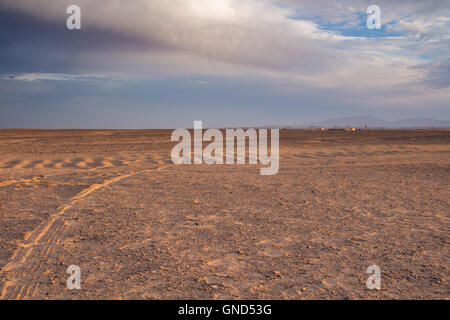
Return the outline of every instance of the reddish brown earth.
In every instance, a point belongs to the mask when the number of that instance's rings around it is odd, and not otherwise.
[[[450,131],[316,131],[286,130],[280,132],[280,171],[274,176],[260,176],[260,165],[173,165],[170,159],[170,131],[0,130],[0,294],[3,299],[267,299],[449,299],[450,161]],[[81,290],[69,290],[66,286],[66,267],[77,264],[81,270]],[[381,270],[381,291],[366,288],[367,267],[377,264]]]

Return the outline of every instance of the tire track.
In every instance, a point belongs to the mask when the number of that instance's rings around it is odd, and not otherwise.
[[[0,270],[0,279],[3,279],[3,287],[1,292],[0,299],[24,299],[33,297],[39,283],[39,279],[42,274],[40,269],[44,261],[48,262],[57,247],[62,244],[62,237],[64,226],[66,211],[72,208],[79,202],[92,193],[107,186],[133,176],[145,173],[161,171],[166,168],[174,166],[173,164],[167,164],[162,161],[158,161],[159,167],[136,172],[134,171],[106,180],[99,184],[94,184],[79,193],[70,199],[68,203],[59,207],[57,212],[50,216],[50,218],[25,236],[23,242],[18,247],[2,270]]]
[[[50,160],[36,160],[29,162],[19,159],[7,161],[0,169],[34,169],[38,163],[41,167],[47,169],[59,169],[63,168],[84,169],[88,172],[115,167],[127,167],[132,161],[123,160],[122,158],[117,158],[110,160],[102,157],[92,158],[87,158],[77,157],[72,159],[60,160],[62,159]],[[26,183],[61,175],[61,173],[57,173],[55,174],[39,174],[27,179],[13,178],[0,181],[0,187],[4,187],[12,185]],[[159,158],[154,159],[154,156],[150,156],[146,159],[151,159],[150,163],[164,165],[169,163]],[[81,162],[83,165],[79,165]]]

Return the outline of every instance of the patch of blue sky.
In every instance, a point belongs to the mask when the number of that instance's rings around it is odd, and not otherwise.
[[[307,20],[312,21],[317,24],[320,30],[327,31],[331,31],[347,37],[381,38],[394,37],[402,37],[407,35],[397,31],[393,32],[391,27],[397,23],[396,20],[384,23],[381,19],[381,29],[369,29],[367,26],[367,19],[370,14],[362,13],[355,13],[355,20],[347,20],[336,23],[332,23],[318,16],[309,17],[295,16],[290,16],[289,19],[302,20]]]
[[[419,54],[415,57],[419,60],[423,62],[432,62],[436,61],[436,57],[434,56],[429,55],[425,54]]]

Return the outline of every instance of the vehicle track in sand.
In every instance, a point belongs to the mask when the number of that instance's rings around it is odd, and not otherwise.
[[[155,168],[138,171],[131,171],[103,181],[102,183],[94,184],[83,190],[71,198],[64,204],[59,207],[56,213],[52,214],[48,219],[26,235],[22,243],[20,243],[8,262],[0,272],[0,278],[3,282],[0,299],[14,300],[15,299],[31,299],[39,283],[40,270],[41,262],[48,261],[54,252],[57,246],[62,244],[63,232],[65,226],[66,218],[65,213],[89,195],[97,190],[101,189],[130,177],[149,172],[156,172],[172,166],[174,164],[168,164],[162,161],[158,161],[159,166]]]

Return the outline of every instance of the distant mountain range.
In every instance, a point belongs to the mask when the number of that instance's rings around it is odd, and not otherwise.
[[[450,128],[450,119],[444,120],[439,120],[428,118],[413,118],[401,119],[393,121],[386,121],[370,116],[362,116],[360,117],[350,117],[331,119],[323,121],[307,123],[301,125],[289,126],[291,128],[309,128],[313,127],[318,128],[346,128],[348,127],[363,128],[367,125],[370,128],[446,128]]]

